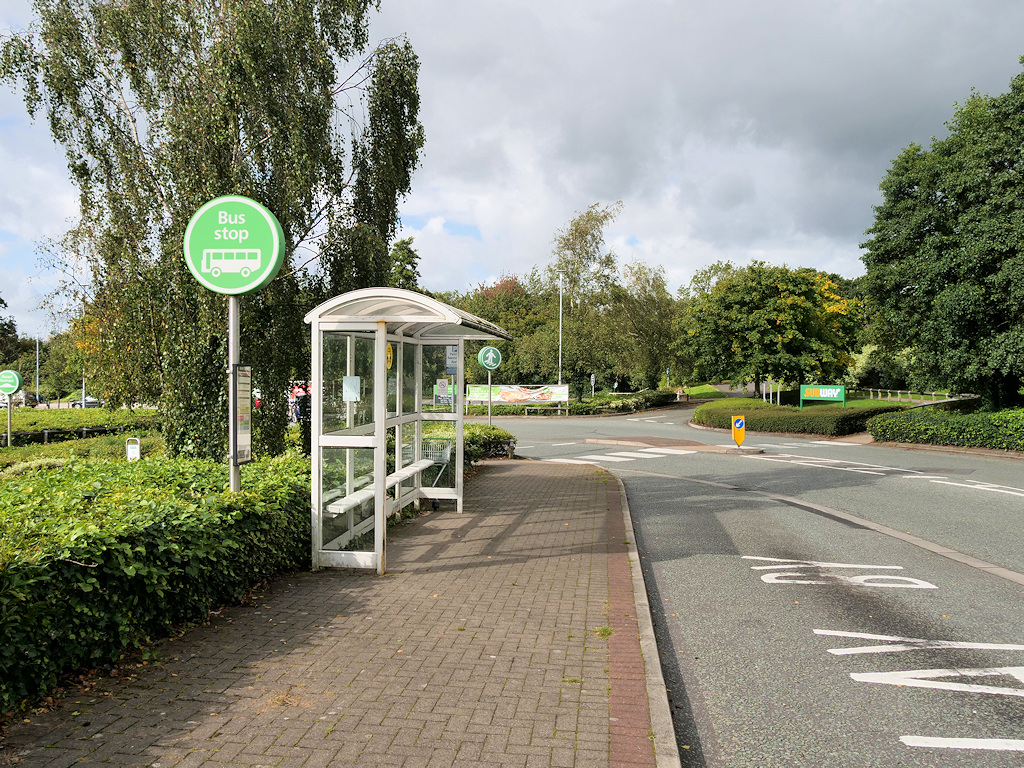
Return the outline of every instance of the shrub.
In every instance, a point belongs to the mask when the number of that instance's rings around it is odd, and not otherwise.
[[[133,410],[123,409],[111,411],[104,409],[48,409],[16,408],[12,413],[12,442],[15,447],[38,443],[84,438],[83,429],[97,431],[108,430],[122,432],[126,430],[145,431],[156,430],[160,424],[156,410],[139,408]]]
[[[485,458],[502,458],[511,457],[514,453],[516,438],[512,433],[497,427],[476,423],[464,422],[464,465],[468,468],[472,463]],[[455,425],[450,422],[428,422],[424,427],[424,437],[444,437],[455,439]]]
[[[83,438],[47,444],[34,444],[11,448],[0,448],[0,468],[13,468],[25,463],[47,460],[63,460],[93,458],[100,458],[126,461],[126,452],[125,441],[128,436],[139,438],[142,457],[162,456],[164,452],[163,438],[156,432],[132,432],[88,438]]]
[[[249,588],[280,572],[308,566],[309,528],[309,461],[295,453],[245,466],[242,493],[226,492],[227,467],[210,462],[184,459],[134,462],[72,461],[62,468],[30,470],[4,479],[0,487],[0,710],[12,709],[53,689],[61,673],[117,660],[122,653],[175,626],[204,619],[210,608],[239,600]]]
[[[927,409],[916,409],[898,414],[891,414],[875,417],[868,422],[867,429],[877,441],[897,442],[969,447],[980,447],[1003,450],[1024,451],[1024,408],[994,412],[959,413]]]
[[[773,432],[835,436],[854,434],[865,431],[867,421],[875,415],[904,409],[899,405],[882,405],[871,408],[855,408],[819,405],[802,410],[792,406],[778,406],[756,399],[741,398],[728,401],[717,401],[701,405],[696,409],[692,420],[698,424],[723,429],[730,429],[733,414],[744,413],[747,430],[755,432]]]

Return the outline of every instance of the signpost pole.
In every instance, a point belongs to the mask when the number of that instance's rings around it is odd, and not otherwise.
[[[11,370],[0,371],[0,394],[6,395],[7,425],[7,448],[12,447],[12,423],[13,395],[21,389],[22,381],[22,377],[17,371]]]
[[[228,295],[228,364],[227,371],[229,382],[229,476],[230,492],[240,492],[240,467],[237,461],[237,427],[238,413],[237,390],[234,379],[235,366],[239,365],[239,301],[237,295]]]
[[[491,417],[492,399],[492,392],[491,388],[492,378],[492,372],[488,369],[488,426],[492,425]]]

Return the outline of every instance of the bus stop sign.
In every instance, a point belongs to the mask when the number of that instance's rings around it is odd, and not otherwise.
[[[272,212],[249,198],[233,195],[216,198],[203,205],[192,217],[185,232],[183,247],[186,264],[197,281],[210,290],[221,294],[238,295],[262,289],[273,280],[282,265],[284,254],[282,227]]]

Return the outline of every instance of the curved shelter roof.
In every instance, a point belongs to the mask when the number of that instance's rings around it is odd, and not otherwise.
[[[405,335],[426,341],[450,341],[462,338],[486,340],[511,340],[511,335],[501,328],[483,319],[416,292],[397,288],[372,287],[349,292],[328,300],[309,312],[304,319],[308,323],[371,323],[386,322],[388,333]]]

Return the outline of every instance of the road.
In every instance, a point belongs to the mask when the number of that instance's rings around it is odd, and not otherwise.
[[[725,453],[729,434],[689,427],[690,410],[681,408],[622,417],[557,419],[499,419],[494,422],[518,435],[518,455],[541,460],[584,461],[606,466],[624,481],[647,580],[662,660],[684,766],[1024,766],[1024,463],[1010,458],[865,445],[855,441],[748,435],[744,445],[763,452],[743,454]]]

